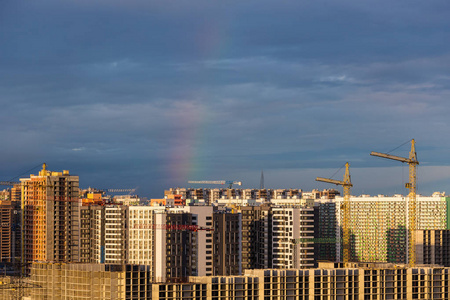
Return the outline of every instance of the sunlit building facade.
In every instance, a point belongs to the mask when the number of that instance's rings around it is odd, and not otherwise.
[[[50,261],[55,262],[62,261],[66,262],[79,260],[79,210],[80,206],[79,193],[79,180],[78,176],[70,175],[69,171],[57,172],[52,172],[47,170],[45,165],[38,175],[32,175],[28,178],[20,178],[22,189],[23,235],[23,248],[22,259],[25,261]]]

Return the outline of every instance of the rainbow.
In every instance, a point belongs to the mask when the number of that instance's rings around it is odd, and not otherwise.
[[[208,123],[211,121],[209,115],[207,101],[213,100],[213,95],[209,95],[206,89],[201,89],[193,92],[191,91],[181,97],[188,100],[176,104],[176,108],[181,112],[177,121],[180,129],[173,138],[174,143],[171,146],[168,157],[169,161],[167,171],[167,178],[172,182],[176,182],[182,184],[186,184],[188,180],[204,179],[203,178],[210,167],[204,165],[204,149],[209,146],[205,140],[207,133]],[[220,59],[227,50],[227,39],[224,33],[226,28],[221,20],[217,19],[213,21],[207,22],[197,32],[194,37],[194,42],[197,47],[196,51],[202,62]],[[200,75],[206,83],[211,80],[211,71],[204,67],[204,73]]]

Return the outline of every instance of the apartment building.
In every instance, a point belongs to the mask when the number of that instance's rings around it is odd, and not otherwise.
[[[173,211],[169,212],[159,212],[155,214],[155,219],[157,228],[161,228],[154,231],[155,235],[155,249],[154,258],[155,280],[159,282],[178,282],[185,281],[188,276],[196,274],[197,256],[195,235],[193,231],[187,230],[188,226],[192,225],[192,214],[181,211]]]
[[[20,203],[21,201],[21,184],[15,184],[10,190],[10,201],[17,203]]]
[[[267,205],[260,206],[246,206],[238,207],[238,211],[242,214],[242,270],[249,269],[255,269],[272,268],[272,218],[271,207]]]
[[[152,291],[150,272],[150,266],[136,265],[82,264],[35,263],[31,267],[29,287],[26,292],[29,298],[24,299],[40,300],[85,299],[85,300],[92,299],[106,300],[121,299],[127,300],[132,299],[151,299],[151,289]]]
[[[11,188],[0,191],[0,213],[1,221],[0,236],[1,252],[0,257],[1,261],[19,261],[21,257],[21,225],[22,221],[21,200],[21,188],[20,184],[16,184]],[[5,250],[8,244],[9,250]]]
[[[150,265],[154,265],[155,230],[163,230],[156,225],[155,216],[155,212],[163,212],[166,210],[162,207],[134,206],[130,206],[127,210],[127,237],[128,241],[127,262],[131,264]]]
[[[242,241],[241,230],[242,226],[240,214],[231,212],[230,210],[217,208],[213,212],[213,223],[214,227],[213,236],[213,275],[240,275],[242,271],[241,268],[241,261],[242,259],[240,250]],[[210,232],[206,234],[212,234]]]
[[[20,200],[18,201],[11,201],[12,209],[12,213],[11,211],[12,216],[11,235],[11,255],[15,260],[20,261],[22,253],[22,215],[21,204]],[[20,197],[20,192],[19,195]]]
[[[272,208],[272,254],[273,260],[272,264],[273,268],[310,268],[314,267],[314,209],[306,206],[293,208],[275,207]]]
[[[155,242],[157,246],[155,253],[155,275],[158,281],[181,281],[190,276],[194,275],[201,276],[208,276],[213,274],[213,208],[210,206],[184,206],[186,207],[168,208],[163,212],[159,212],[155,214],[155,225],[162,228],[155,231]]]
[[[117,205],[105,205],[103,206],[91,206],[92,212],[92,229],[91,237],[92,261],[97,263],[118,264],[122,264],[126,263],[127,259],[126,255],[127,251],[127,232],[126,228],[127,206]]]
[[[350,229],[351,239],[350,244],[351,260],[365,262],[383,262],[406,263],[407,247],[407,202],[408,198],[400,195],[389,197],[382,195],[375,197],[364,195],[350,198]],[[435,194],[431,197],[417,196],[417,226],[417,230],[439,230],[450,229],[448,217],[450,198]],[[336,217],[336,256],[340,257],[340,228],[342,217],[341,205],[343,201],[342,197],[336,196],[335,199],[324,201],[317,201],[318,210],[321,216],[316,223],[316,227],[321,236],[328,237],[332,229],[329,221]],[[334,255],[333,247],[322,248],[321,257],[330,257]],[[335,211],[333,211],[331,202],[335,204]]]
[[[416,262],[419,264],[434,264],[441,265],[446,267],[450,267],[450,230],[416,230]]]
[[[165,198],[172,195],[181,195],[184,199],[191,200],[187,202],[201,202],[210,205],[218,202],[222,199],[243,200],[243,201],[256,200],[260,203],[264,203],[269,202],[274,199],[298,199],[303,197],[303,193],[301,189],[252,189],[220,188],[206,188],[202,189],[186,188],[171,188],[165,191]],[[335,190],[324,190],[323,192],[317,191],[317,195],[322,196],[330,192],[330,195],[340,194]]]
[[[54,262],[65,261],[79,261],[79,224],[80,220],[79,211],[80,204],[79,197],[79,180],[78,176],[70,175],[69,171],[57,172],[47,171],[45,163],[38,175],[32,175],[28,178],[20,178],[22,191],[23,233],[23,247],[24,251],[21,258],[25,261],[50,261]]]
[[[79,249],[80,257],[79,261],[83,263],[89,263],[94,261],[92,256],[93,252],[92,250],[94,247],[93,235],[95,226],[96,225],[94,221],[93,215],[93,211],[90,206],[86,205],[82,205],[80,208],[80,240]]]
[[[315,242],[314,245],[315,261],[336,261],[340,256],[340,238],[341,234],[338,226],[338,222],[336,212],[336,202],[328,199],[321,200],[317,200],[314,205],[314,238]]]
[[[423,266],[409,267],[405,265],[383,264],[348,264],[346,268],[338,264],[324,264],[314,269],[272,269],[246,270],[243,276],[201,276],[189,277],[186,282],[151,282],[147,266],[90,264],[66,264],[34,263],[31,268],[30,287],[26,292],[29,299],[44,299],[48,300],[59,299],[151,299],[166,300],[185,299],[192,300],[259,299],[270,300],[281,299],[323,300],[327,299],[344,300],[389,299],[450,299],[449,282],[450,268],[439,266]]]
[[[13,229],[12,231],[13,219],[13,207],[11,201],[5,200],[0,200],[0,260],[2,262],[9,262],[13,261],[12,257],[14,252],[13,251],[13,244],[12,237]]]
[[[114,195],[112,202],[116,204],[124,205],[129,206],[136,206],[140,205],[140,198],[136,195],[116,195],[115,197]]]
[[[239,273],[240,259],[240,221],[239,214],[225,215],[225,222],[218,225],[219,232],[225,233],[214,235],[214,215],[212,206],[182,206],[178,207],[146,206],[129,206],[109,204],[103,205],[86,205],[81,208],[80,251],[81,255],[81,262],[89,262],[119,264],[126,263],[148,265],[152,265],[151,274],[152,278],[157,281],[180,281],[191,275],[207,276],[213,275],[215,271]],[[219,264],[215,270],[215,264]]]

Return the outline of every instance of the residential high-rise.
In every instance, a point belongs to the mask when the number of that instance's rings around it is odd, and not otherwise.
[[[407,252],[407,197],[396,195],[389,197],[381,195],[374,197],[364,195],[350,198],[350,220],[349,224],[351,236],[350,245],[351,261],[405,263]],[[450,211],[450,197],[446,197],[439,194],[434,194],[430,197],[416,196],[416,210],[417,230],[440,230],[449,229],[449,221],[447,217]],[[316,200],[316,208],[320,216],[316,221],[316,232],[320,232],[320,238],[329,238],[332,231],[331,226],[335,226],[336,250],[330,244],[320,247],[321,257],[333,257],[335,252],[338,259],[340,255],[340,228],[342,196],[334,199],[320,200]],[[331,203],[335,204],[334,211]],[[336,223],[332,222],[335,218]]]
[[[155,277],[157,281],[177,281],[184,280],[189,276],[208,276],[213,274],[213,232],[205,229],[213,229],[213,208],[210,206],[186,206],[177,208],[168,208],[163,212],[155,212],[155,244],[154,261]]]
[[[200,276],[190,277],[184,282],[179,283],[169,282],[151,282],[149,274],[149,266],[89,264],[66,264],[34,263],[31,268],[31,283],[25,293],[33,299],[55,300],[60,299],[121,299],[153,299],[164,300],[187,299],[210,300],[220,299],[251,300],[299,299],[306,300],[324,299],[349,300],[378,299],[450,299],[450,292],[448,282],[450,275],[450,268],[435,265],[410,267],[404,265],[382,264],[351,264],[344,268],[335,264],[321,265],[314,269],[270,269],[246,270],[242,276]],[[2,282],[0,286],[0,296],[8,300],[10,293],[9,285]]]
[[[315,261],[336,261],[339,256],[340,245],[339,244],[338,234],[339,228],[336,213],[336,203],[331,200],[323,200],[315,201],[314,208],[314,233]]]
[[[87,299],[106,300],[152,299],[151,296],[152,287],[150,275],[151,266],[137,265],[131,265],[87,264],[37,263],[33,263],[31,267],[31,281],[35,284],[28,284],[25,294],[30,296],[22,299],[44,300],[71,299],[83,300]],[[1,299],[16,299],[7,297]]]
[[[285,207],[272,207],[272,244],[273,268],[310,268],[314,267],[314,209],[309,207],[283,208]]]
[[[446,267],[450,267],[450,230],[416,230],[416,255],[418,264],[434,264],[441,265]]]
[[[21,231],[22,226],[21,195],[21,184],[15,184],[12,188],[0,191],[0,206],[2,218],[3,220],[1,224],[1,231],[2,257],[2,261],[16,261],[20,260],[21,254]],[[8,243],[10,247],[7,254],[5,248]]]
[[[129,206],[109,204],[103,205],[88,205],[81,207],[80,253],[82,262],[87,262],[117,264],[127,263],[145,265],[151,265],[151,277],[157,281],[179,281],[193,275],[213,275],[213,208],[208,206],[165,207],[159,206]],[[234,247],[237,252],[240,247]],[[239,225],[234,230],[238,231]]]
[[[173,211],[171,212],[161,212],[155,214],[155,224],[156,228],[161,228],[155,230],[155,249],[154,258],[155,280],[161,282],[169,281],[174,282],[186,281],[187,277],[193,275],[197,275],[196,264],[196,244],[194,232],[190,230],[183,230],[192,224],[192,214],[181,211]]]
[[[298,199],[302,198],[302,189],[252,189],[218,188],[206,188],[202,189],[186,188],[171,188],[164,193],[166,199],[167,197],[174,195],[181,195],[182,198],[187,200],[187,203],[198,202],[203,202],[207,205],[213,204],[222,199],[245,200],[258,200],[258,202],[269,202],[274,199],[290,199],[294,198]],[[322,192],[315,190],[315,194],[319,197],[328,193],[329,192],[333,194],[339,193],[335,190],[325,190]]]
[[[94,233],[93,229],[96,225],[93,218],[93,214],[94,210],[90,206],[86,205],[82,205],[80,208],[80,240],[79,249],[80,257],[79,261],[83,263],[89,263],[94,261],[92,255],[93,257],[93,249],[94,245],[93,234]]]
[[[13,261],[12,256],[13,245],[12,240],[12,235],[13,209],[11,201],[4,200],[0,200],[0,260],[2,262],[8,262]]]
[[[242,269],[257,269],[272,268],[272,218],[271,207],[267,205],[263,205],[259,206],[243,206],[238,208],[242,215]]]
[[[21,201],[21,185],[19,184],[15,184],[10,190],[10,195],[11,193],[10,200],[10,201],[18,203],[22,202]]]
[[[89,215],[91,219],[91,253],[91,261],[97,263],[118,264],[122,264],[126,263],[127,239],[126,222],[127,212],[127,206],[117,205],[108,205],[100,206],[94,205],[89,207],[91,211]],[[84,244],[81,248],[85,248]]]
[[[314,209],[312,205],[308,206],[305,201],[303,205],[276,206],[269,203],[258,206],[242,206],[237,208],[242,215],[242,269],[293,268],[310,268],[314,267]]]
[[[127,208],[127,243],[128,247],[127,254],[127,263],[131,264],[148,265],[153,266],[150,270],[152,279],[154,276],[154,267],[156,263],[155,258],[155,248],[162,245],[155,245],[156,231],[160,231],[164,228],[161,228],[156,225],[155,212],[163,213],[166,209],[163,207],[139,206],[131,206]]]
[[[240,275],[242,271],[241,268],[241,253],[240,249],[241,245],[241,230],[242,226],[241,221],[241,214],[232,212],[225,209],[216,209],[213,214],[213,223],[214,227],[213,236],[213,275]],[[207,234],[211,234],[209,231]]]
[[[12,208],[12,215],[11,238],[11,256],[15,258],[15,260],[20,260],[21,256],[22,246],[22,220],[21,197],[21,185],[16,183],[11,189],[11,197],[10,197]]]
[[[24,178],[20,179],[22,188],[23,236],[23,248],[22,259],[25,261],[46,261],[59,262],[78,261],[79,257],[79,209],[80,205],[79,194],[79,180],[78,176],[70,175],[68,170],[61,172],[52,172],[47,170],[45,163],[38,175],[32,175],[28,178]]]

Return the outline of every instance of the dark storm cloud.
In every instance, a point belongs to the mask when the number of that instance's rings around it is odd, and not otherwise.
[[[210,1],[61,1],[47,0],[27,3],[3,0],[0,4],[0,116],[2,147],[2,177],[6,179],[42,161],[47,161],[53,169],[70,169],[81,176],[82,186],[139,186],[143,195],[160,196],[163,189],[175,185],[185,185],[187,179],[240,179],[250,186],[262,168],[278,184],[298,182],[299,187],[307,189],[316,187],[306,177],[327,168],[339,167],[348,160],[361,176],[359,192],[383,189],[383,185],[363,180],[374,167],[394,167],[397,163],[369,158],[370,150],[388,151],[412,137],[417,138],[420,161],[445,179],[446,154],[450,145],[446,137],[448,131],[450,67],[448,1],[236,1],[218,3]],[[430,175],[428,170],[427,192],[445,189],[445,182]],[[407,145],[395,154],[407,155]]]

